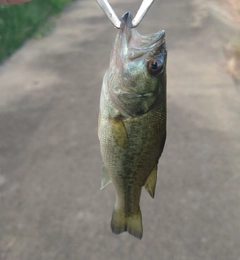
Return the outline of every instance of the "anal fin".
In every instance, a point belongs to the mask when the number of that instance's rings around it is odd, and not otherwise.
[[[100,190],[101,190],[105,187],[110,183],[111,183],[111,180],[110,175],[108,171],[105,166],[103,166],[102,171],[101,186]]]
[[[148,192],[152,198],[154,198],[156,185],[157,179],[157,165],[156,165],[148,177],[146,182],[144,186],[145,188]]]

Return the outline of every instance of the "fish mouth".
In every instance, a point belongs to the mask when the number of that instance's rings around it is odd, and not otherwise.
[[[129,32],[131,30],[132,26],[132,16],[130,12],[125,12],[127,13],[124,13],[121,19],[121,21],[120,30],[124,33]]]
[[[120,33],[119,31],[120,37],[119,42],[120,46],[118,46],[121,50],[125,50],[121,53],[123,57],[123,55],[127,55],[130,60],[133,60],[142,56],[146,54],[150,54],[148,55],[151,56],[157,55],[165,44],[165,31],[163,30],[159,31],[159,32],[146,35],[142,35],[135,29],[137,28],[132,28],[132,16],[129,11],[122,16],[120,30]]]

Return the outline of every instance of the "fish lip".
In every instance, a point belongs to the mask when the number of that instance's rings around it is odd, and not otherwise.
[[[142,38],[140,43],[141,44],[137,45],[133,42],[131,45],[131,41],[128,47],[129,49],[128,54],[128,58],[131,60],[133,60],[143,56],[144,55],[148,54],[148,57],[152,57],[160,52],[165,45],[165,32],[166,31],[162,30],[158,32],[153,34],[147,35],[148,36],[141,35]]]
[[[111,62],[114,65],[120,66],[124,60],[130,60],[132,61],[145,55],[144,61],[150,59],[156,55],[161,52],[165,45],[165,31],[163,30],[159,31],[159,32],[146,35],[142,35],[138,32],[136,28],[132,28],[132,20],[133,18],[130,12],[125,12],[121,19],[121,23],[119,32],[115,41],[111,56],[112,57]]]
[[[155,36],[155,38],[150,42],[148,43],[150,44],[145,44],[139,47],[150,47],[154,45],[156,43],[162,44],[165,40],[165,30],[162,30],[154,34],[151,34]]]
[[[145,36],[138,33],[136,33],[136,29],[132,27],[132,20],[133,18],[130,12],[125,12],[122,17],[121,20],[120,30],[122,34],[125,34],[129,41],[128,42],[128,48],[134,47],[137,48],[145,48],[149,47],[165,38],[165,32],[166,31],[162,30],[156,33],[150,34]],[[131,46],[131,42],[129,42],[132,37],[134,38],[135,37],[133,36],[142,38],[141,41],[145,42],[145,43],[146,44],[140,42],[140,45],[138,46]],[[147,41],[149,42],[146,43],[146,41]]]
[[[121,46],[124,46],[124,41],[128,47],[132,34],[132,20],[133,18],[130,12],[125,12],[127,13],[124,13],[121,19],[120,32],[121,37],[122,41]]]
[[[132,25],[132,16],[130,12],[125,12],[122,17],[121,20],[120,30],[123,32],[127,29],[131,29]]]

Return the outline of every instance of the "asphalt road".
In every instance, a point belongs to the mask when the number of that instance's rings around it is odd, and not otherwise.
[[[56,21],[56,27],[50,35],[40,40],[30,40],[15,54],[0,67],[0,260],[104,260],[108,259],[191,260],[240,260],[240,254],[240,110],[240,93],[225,70],[221,42],[209,16],[205,1],[175,0],[157,0],[139,27],[140,33],[149,33],[165,29],[168,48],[168,136],[164,152],[159,164],[158,181],[154,201],[144,190],[141,199],[144,233],[141,241],[125,233],[118,236],[111,233],[110,220],[115,197],[112,184],[100,192],[101,160],[97,135],[97,121],[101,83],[104,72],[108,65],[111,46],[117,32],[94,1],[80,0],[72,2]],[[119,17],[126,11],[136,12],[141,1],[114,0],[110,1]]]

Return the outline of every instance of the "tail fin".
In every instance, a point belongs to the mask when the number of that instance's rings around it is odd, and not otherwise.
[[[142,221],[142,219],[141,213],[140,209],[138,213],[127,217],[123,214],[114,210],[112,215],[111,226],[112,232],[116,234],[119,234],[126,231],[135,237],[141,240],[143,232]]]

